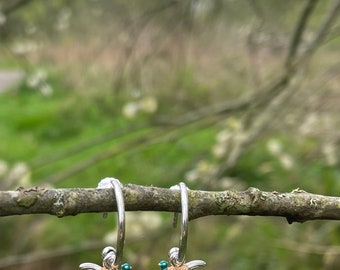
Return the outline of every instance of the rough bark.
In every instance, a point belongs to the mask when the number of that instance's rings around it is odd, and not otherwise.
[[[340,198],[313,194],[297,189],[289,193],[267,192],[254,188],[250,188],[245,191],[223,191],[217,192],[209,191],[189,190],[189,198],[190,220],[205,216],[214,215],[239,215],[262,216],[276,216],[285,217],[289,223],[320,219],[340,220]],[[116,211],[116,203],[113,189],[85,189],[81,188],[65,189],[47,189],[39,187],[24,189],[13,191],[0,191],[0,216],[5,216],[29,214],[49,214],[61,217],[83,213],[109,212]],[[181,207],[179,191],[156,187],[127,184],[123,188],[126,211],[153,211],[180,212]]]

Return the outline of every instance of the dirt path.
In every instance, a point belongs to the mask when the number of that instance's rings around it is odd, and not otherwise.
[[[0,93],[1,93],[7,90],[11,87],[23,80],[25,73],[22,71],[18,70],[10,71],[6,70],[4,71],[0,71]]]

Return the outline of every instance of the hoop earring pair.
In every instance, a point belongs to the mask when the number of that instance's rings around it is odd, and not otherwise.
[[[105,247],[102,252],[103,266],[92,263],[82,263],[78,268],[85,270],[115,270],[120,268],[123,270],[131,270],[132,266],[128,263],[121,264],[125,239],[125,208],[121,182],[114,178],[105,178],[99,183],[98,188],[108,188],[113,187],[117,204],[118,220],[118,228],[116,249],[111,246]],[[181,230],[179,247],[174,247],[170,249],[168,255],[170,264],[165,260],[160,261],[158,265],[161,270],[181,270],[194,269],[198,267],[207,265],[203,260],[196,260],[185,263],[185,255],[187,244],[188,232],[189,212],[188,189],[182,181],[180,184],[171,188],[172,189],[180,190],[181,196]]]

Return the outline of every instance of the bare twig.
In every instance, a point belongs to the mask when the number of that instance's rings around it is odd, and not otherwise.
[[[148,133],[137,137],[115,146],[107,150],[101,152],[87,159],[77,163],[66,169],[58,172],[58,173],[51,175],[44,179],[40,179],[37,183],[45,183],[54,184],[72,176],[96,164],[101,161],[123,154],[125,155],[140,151],[157,144],[169,142],[178,139],[182,138],[186,134],[194,132],[192,131],[198,129],[203,130],[207,126],[211,125],[212,122],[215,123],[215,119],[209,119],[204,120],[204,119],[197,123],[188,123],[181,129],[175,128],[164,128],[166,127],[150,129]]]
[[[54,153],[47,157],[42,158],[38,158],[30,162],[31,169],[38,169],[42,167],[58,161],[80,153],[93,147],[95,147],[105,143],[109,141],[123,137],[127,135],[131,135],[131,133],[138,131],[140,132],[143,128],[148,127],[145,125],[135,125],[132,127],[116,129],[110,132],[94,138],[92,138],[66,150]]]
[[[313,244],[309,244],[298,242],[293,241],[291,240],[285,239],[282,241],[278,241],[277,246],[283,248],[297,252],[303,253],[316,254],[325,255],[325,254],[334,256],[338,256],[340,253],[340,247],[336,246],[318,245],[314,243]]]
[[[71,246],[70,245],[58,247],[54,247],[53,249],[45,250],[47,249],[42,250],[34,251],[22,254],[13,255],[6,257],[0,259],[0,269],[6,269],[9,267],[24,265],[31,263],[35,263],[44,260],[50,260],[54,258],[62,257],[71,255],[86,251],[97,250],[104,247],[108,245],[107,240],[103,239],[104,240],[87,240],[76,244]],[[171,228],[169,223],[168,225],[162,224],[162,226],[155,231],[152,227],[145,228],[143,235],[138,234],[132,236],[130,235],[126,242],[131,243],[147,238],[153,243],[158,240],[167,233],[168,233]]]
[[[23,255],[15,255],[3,258],[0,259],[0,269],[4,269],[8,267],[13,266],[22,265],[35,262],[54,258],[61,257],[77,253],[81,251],[91,250],[94,249],[98,249],[104,246],[103,241],[88,241],[75,245],[77,246],[66,246],[59,248],[55,248],[52,250],[37,251],[28,253]]]
[[[306,62],[311,57],[326,38],[331,28],[340,14],[340,0],[337,0],[331,8],[330,8],[328,13],[320,28],[315,37],[310,44],[306,49],[301,57],[300,62]]]
[[[288,53],[285,64],[287,69],[289,70],[293,67],[295,58],[299,47],[301,44],[301,40],[305,29],[309,19],[318,1],[319,0],[309,0],[309,1],[306,5],[302,13],[296,26],[296,28],[292,39]]]
[[[295,92],[298,87],[289,86],[289,88],[275,96],[265,108],[263,112],[255,118],[252,124],[250,129],[246,133],[246,135],[243,140],[239,140],[238,143],[234,144],[225,164],[221,167],[217,176],[221,176],[223,172],[235,166],[239,158],[246,148],[262,133],[275,118],[277,114],[292,96]],[[296,80],[295,85],[299,85],[300,81]],[[281,86],[284,87],[284,85]]]
[[[135,21],[131,22],[127,25],[128,31],[125,29],[123,30],[128,32],[131,38],[130,45],[125,47],[124,52],[122,55],[122,65],[119,65],[119,69],[116,70],[117,74],[115,77],[113,84],[113,90],[120,91],[122,86],[125,74],[127,71],[129,62],[131,61],[134,52],[137,46],[138,41],[146,27],[152,20],[155,16],[160,14],[167,9],[172,7],[177,4],[177,1],[167,1],[166,3],[162,3],[158,6],[152,9],[145,12]],[[139,27],[139,31],[136,32],[134,28],[137,24]]]
[[[122,143],[107,150],[99,153],[95,155],[90,158],[80,162],[65,170],[61,171],[46,178],[39,180],[38,182],[54,184],[78,173],[101,161],[105,160],[123,153],[125,154],[131,151],[139,150],[151,145],[159,143],[164,141],[164,137],[168,137],[168,135],[163,133],[162,132],[163,136],[157,136],[161,133],[156,131],[157,132],[135,138],[131,140],[126,143]]]
[[[234,146],[233,150],[227,158],[225,163],[220,168],[218,172],[217,177],[221,175],[227,170],[233,167],[237,162],[239,158],[247,147],[249,145],[256,139],[264,128],[272,121],[274,113],[272,112],[280,109],[279,107],[284,105],[287,100],[291,95],[292,88],[291,83],[303,70],[306,64],[317,48],[327,36],[329,30],[332,26],[340,10],[340,0],[337,1],[328,13],[314,40],[310,43],[306,50],[299,59],[297,51],[302,41],[302,36],[308,21],[317,2],[317,0],[310,0],[306,5],[302,12],[294,33],[292,37],[290,48],[285,63],[285,69],[282,74],[264,93],[261,99],[261,95],[254,101],[248,114],[248,123],[251,123],[248,129],[246,138]]]
[[[205,216],[214,215],[238,215],[261,216],[276,216],[285,217],[289,223],[321,219],[340,220],[340,198],[311,194],[299,189],[294,190],[290,193],[267,192],[254,188],[250,188],[245,191],[228,191],[214,192],[189,190],[190,220]],[[116,211],[116,203],[113,189],[48,189],[36,187],[28,189],[21,189],[17,191],[0,191],[0,216],[4,216],[28,214],[49,214],[61,217],[83,213],[107,212]],[[156,211],[181,212],[180,192],[175,190],[153,187],[128,184],[123,187],[126,211]]]
[[[174,124],[184,124],[188,122],[196,121],[204,117],[219,114],[223,114],[248,109],[251,105],[252,109],[263,108],[278,94],[289,85],[293,75],[291,69],[286,68],[285,72],[274,81],[258,93],[249,97],[241,98],[234,102],[212,106],[181,116],[181,120],[177,120]],[[300,45],[304,30],[310,16],[318,0],[310,0],[306,5],[297,24],[296,29],[293,35],[289,51],[286,60],[286,67],[291,66],[295,59],[297,50]]]
[[[233,112],[233,113],[241,111],[247,109],[258,96],[257,94],[256,96],[246,97],[241,98],[233,102],[228,102],[226,103],[209,106],[198,110],[192,111],[182,115],[178,120],[178,118],[174,119],[168,119],[164,116],[157,119],[157,122],[161,124],[166,124],[179,126],[188,124],[193,122],[198,121],[204,118],[213,116],[218,115],[224,115]]]
[[[19,9],[33,1],[34,0],[13,0],[11,1],[6,1],[7,6],[6,4],[1,10],[1,12],[6,15],[8,15],[13,12]]]

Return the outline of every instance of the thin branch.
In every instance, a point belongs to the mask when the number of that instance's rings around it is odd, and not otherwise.
[[[289,84],[294,75],[288,67],[274,82],[273,82],[257,93],[249,97],[243,97],[238,100],[224,104],[216,105],[204,108],[194,112],[190,112],[181,117],[181,119],[173,122],[160,120],[160,122],[180,125],[199,120],[204,117],[205,117],[239,111],[247,109],[251,106],[254,109],[265,107],[271,100],[275,96],[283,91]],[[290,66],[294,61],[296,56],[296,52],[301,42],[302,35],[306,26],[308,19],[312,12],[317,0],[310,0],[302,13],[294,34],[293,35],[288,55],[286,61],[286,66]]]
[[[276,216],[285,217],[289,223],[321,219],[340,220],[340,198],[308,193],[299,189],[294,190],[290,193],[267,192],[254,188],[250,188],[245,191],[222,191],[218,192],[189,190],[189,215],[191,220],[210,215],[238,215],[261,216]],[[95,213],[116,211],[116,202],[113,189],[83,189],[79,188],[69,189],[46,189],[39,187],[27,189],[22,189],[15,191],[0,191],[0,216],[6,216],[28,214],[49,214],[61,217],[83,213]],[[126,184],[123,188],[126,211],[148,211],[181,212],[180,191],[155,187]]]
[[[26,265],[30,263],[35,263],[44,260],[49,260],[60,257],[68,256],[86,251],[97,250],[102,248],[108,245],[108,242],[104,240],[88,240],[78,243],[75,245],[70,245],[58,247],[54,247],[53,249],[46,250],[46,249],[20,254],[13,255],[2,258],[0,258],[0,269],[7,269],[7,267],[10,267],[22,265]],[[170,224],[164,225],[156,231],[151,227],[147,227],[143,233],[143,235],[138,234],[130,236],[126,239],[126,243],[132,243],[146,238],[153,242],[158,240],[167,233],[168,233],[171,228]]]
[[[248,109],[250,106],[253,109],[264,108],[269,104],[272,99],[288,87],[291,81],[296,75],[296,70],[299,64],[300,70],[303,66],[303,61],[296,62],[297,54],[296,56],[298,50],[301,45],[302,37],[309,19],[318,1],[319,0],[310,0],[306,5],[304,9],[301,13],[300,17],[290,43],[290,47],[285,62],[286,68],[280,76],[276,80],[254,95],[245,98],[243,97],[234,102],[207,107],[197,111],[191,112],[181,117],[181,120],[177,120],[173,122],[169,121],[160,121],[169,123],[182,125],[186,123],[196,121],[204,117],[228,113]],[[314,40],[308,47],[302,56],[305,60],[311,56],[315,51],[316,47],[319,46],[326,36],[336,17],[339,12],[340,6],[340,0],[338,0],[332,8],[327,16]],[[292,69],[294,64],[295,69]]]
[[[337,0],[331,8],[330,8],[328,13],[320,28],[312,42],[310,44],[305,51],[301,57],[300,63],[301,62],[306,62],[311,57],[326,38],[331,28],[340,14],[340,0]]]
[[[15,255],[6,257],[0,259],[0,269],[4,269],[8,267],[20,265],[24,265],[44,260],[50,260],[54,258],[66,256],[73,254],[79,253],[81,251],[85,251],[89,250],[98,249],[104,246],[103,241],[89,241],[81,243],[74,246],[66,246],[49,250],[31,252],[26,254],[20,255]]]
[[[129,62],[132,60],[133,53],[136,49],[139,40],[143,32],[155,16],[172,7],[177,4],[177,1],[167,1],[167,3],[159,5],[154,8],[143,13],[138,19],[134,21],[129,23],[126,27],[131,29],[126,30],[125,28],[123,32],[128,32],[132,40],[130,43],[130,45],[125,47],[123,55],[122,64],[117,70],[118,76],[117,74],[113,84],[113,89],[121,90],[125,74],[127,71]],[[137,24],[139,27],[139,31],[136,32],[134,28]]]
[[[278,241],[277,244],[278,247],[283,248],[297,252],[303,253],[316,254],[322,255],[339,256],[340,252],[340,248],[339,246],[327,245],[318,245],[314,243],[312,244],[302,244],[301,242],[297,242],[286,239],[282,240],[284,241]]]
[[[104,160],[115,157],[122,154],[129,154],[146,149],[146,148],[157,144],[169,142],[183,138],[184,134],[189,132],[192,133],[193,131],[190,125],[191,123],[185,124],[186,131],[182,129],[166,128],[161,128],[150,129],[150,132],[142,136],[135,138],[106,150],[95,155],[90,158],[77,163],[71,167],[45,178],[37,181],[39,183],[45,183],[54,184],[75,175]],[[205,122],[203,118],[199,123],[192,123],[192,125],[195,125],[195,130],[199,129],[202,130],[205,126],[210,125],[212,121],[208,118]]]
[[[217,115],[221,115],[225,116],[225,114],[230,113],[234,113],[242,111],[248,108],[259,96],[258,93],[257,95],[253,95],[249,97],[242,97],[235,101],[229,101],[225,103],[215,104],[211,106],[207,106],[202,108],[198,110],[191,111],[180,116],[180,118],[178,117],[171,119],[165,116],[160,117],[156,120],[158,124],[167,125],[172,125],[181,126],[198,121],[202,119],[207,117],[211,117]]]
[[[152,133],[149,135],[145,135],[131,140],[126,143],[123,143],[113,147],[105,151],[103,151],[95,155],[90,158],[77,163],[71,167],[67,169],[61,171],[46,178],[41,179],[37,182],[41,183],[45,183],[54,184],[79,173],[80,172],[88,168],[101,161],[105,160],[123,153],[125,154],[130,151],[134,151],[139,150],[151,145],[159,143],[164,141],[164,136],[157,136],[160,133],[156,131],[156,135]],[[168,138],[167,133],[165,136]]]
[[[273,97],[263,110],[253,121],[251,127],[247,130],[246,135],[243,140],[239,140],[238,142],[235,142],[230,153],[227,158],[225,164],[221,166],[216,176],[221,177],[224,172],[231,168],[235,166],[240,157],[244,151],[252,142],[256,140],[259,136],[268,126],[275,118],[275,116],[283,107],[297,90],[301,80],[295,80],[294,84],[289,87],[285,86],[290,82],[286,81],[282,81],[282,84],[277,86],[278,91],[282,90],[286,87],[285,91],[281,91],[278,95]]]
[[[6,1],[8,5],[5,5],[0,11],[7,16],[11,13],[12,13],[28,4],[33,1],[31,0],[19,0],[15,1]]]
[[[292,68],[294,63],[294,61],[293,61],[296,56],[298,49],[301,44],[301,40],[307,24],[310,17],[317,4],[318,0],[309,0],[309,1],[306,5],[300,17],[295,30],[290,46],[286,60],[286,67],[288,70]]]
[[[108,133],[103,134],[97,137],[92,138],[88,140],[78,144],[75,146],[50,155],[50,156],[42,158],[38,158],[30,162],[31,169],[39,169],[44,166],[46,166],[50,164],[80,153],[93,147],[95,147],[105,143],[109,141],[123,137],[127,135],[131,135],[133,132],[140,131],[148,126],[144,125],[135,125],[132,127],[122,128],[118,130],[115,129]]]
[[[307,4],[302,12],[293,35],[289,51],[285,63],[286,67],[283,73],[265,92],[262,99],[260,95],[252,104],[252,108],[248,114],[248,123],[252,123],[248,131],[247,130],[248,136],[244,141],[240,141],[234,148],[234,150],[228,157],[226,162],[219,170],[217,176],[221,175],[227,170],[234,166],[245,150],[259,135],[265,126],[266,126],[271,122],[273,109],[277,109],[287,103],[283,102],[289,97],[292,90],[291,86],[291,82],[302,72],[304,67],[320,45],[325,39],[337,16],[340,12],[340,0],[337,0],[328,13],[313,41],[308,45],[306,50],[298,60],[297,51],[301,44],[301,39],[309,18],[316,4],[317,0],[310,0]]]

